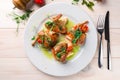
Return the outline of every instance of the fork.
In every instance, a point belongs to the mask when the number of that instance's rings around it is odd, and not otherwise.
[[[104,20],[103,16],[99,16],[97,23],[97,30],[100,35],[100,41],[99,46],[98,59],[98,65],[100,69],[102,66],[101,60],[102,58],[102,36],[104,29]]]

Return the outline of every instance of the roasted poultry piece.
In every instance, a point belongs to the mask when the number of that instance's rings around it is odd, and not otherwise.
[[[32,44],[33,47],[37,41],[38,44],[40,44],[44,47],[49,49],[53,47],[55,44],[56,46],[56,44],[58,40],[58,36],[60,36],[56,33],[51,31],[43,31],[43,30],[39,32]]]
[[[67,24],[68,18],[64,17],[62,17],[62,14],[58,14],[58,15],[51,18],[51,20],[46,22],[45,25],[45,26],[48,30],[53,31],[55,32],[64,34],[67,33],[66,22]]]
[[[66,59],[69,54],[70,51],[72,51],[73,47],[72,43],[70,41],[66,40],[65,42],[61,42],[55,45],[52,49],[52,53],[54,57],[57,61],[64,62],[66,62]]]
[[[84,21],[86,22],[75,25],[72,29],[72,30],[67,33],[66,38],[72,42],[73,44],[78,45],[78,44],[83,45],[85,41],[86,37],[86,32],[88,32],[88,26],[87,25],[88,21]]]
[[[67,47],[68,47],[67,43],[60,43],[55,46],[54,47],[52,50],[53,55],[55,59],[61,62],[64,62],[66,59],[68,53],[67,52]]]

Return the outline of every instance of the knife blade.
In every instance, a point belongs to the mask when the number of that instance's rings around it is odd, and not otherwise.
[[[109,33],[109,11],[107,11],[105,18],[105,38],[109,43],[110,41],[109,36],[110,38]]]
[[[105,18],[105,27],[104,25],[105,29],[105,39],[107,42],[107,66],[108,70],[111,70],[111,56],[110,43],[110,39],[109,26],[109,11],[107,11]]]

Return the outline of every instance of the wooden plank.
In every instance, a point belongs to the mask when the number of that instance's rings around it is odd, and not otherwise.
[[[12,57],[10,58],[16,57],[14,58],[19,57],[19,58],[23,57],[26,57],[26,54],[24,48],[24,36],[23,38],[24,34],[24,29],[20,29],[19,35],[17,36],[16,37],[15,29],[0,29],[0,58],[2,57],[7,58],[8,56],[8,58]],[[120,45],[120,36],[119,38],[120,32],[119,33],[120,29],[111,29],[110,34],[111,32],[111,49],[112,57],[120,57],[120,53],[119,55],[120,51],[119,49]],[[104,52],[103,56],[106,57],[106,42],[104,39],[103,44]],[[97,57],[98,53],[99,52],[96,52],[96,56],[94,57]],[[9,37],[8,35],[9,33]]]
[[[41,79],[48,80],[57,80],[61,79],[66,80],[77,80],[81,79],[86,80],[91,80],[95,79],[98,80],[102,80],[106,79],[107,80],[111,80],[116,79],[114,80],[119,80],[120,72],[119,68],[120,66],[120,58],[113,58],[112,61],[112,71],[108,71],[106,68],[106,58],[104,58],[104,64],[105,66],[101,69],[98,68],[97,62],[97,58],[94,58],[88,66],[87,68],[77,74],[67,77],[61,77],[63,78],[57,77],[55,77],[49,76],[43,73],[36,68],[31,64],[27,58],[0,58],[0,79],[3,80],[9,80],[7,79],[12,80],[37,80]]]
[[[23,39],[24,41],[23,35],[24,37],[24,30],[23,29],[19,29],[19,32],[17,36],[16,33],[16,29],[0,29],[0,57],[26,57],[26,55],[24,49],[24,42]]]

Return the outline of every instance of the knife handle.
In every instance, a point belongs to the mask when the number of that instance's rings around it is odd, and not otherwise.
[[[111,42],[107,41],[107,69],[110,70],[111,70],[111,60],[110,47],[110,43]]]

